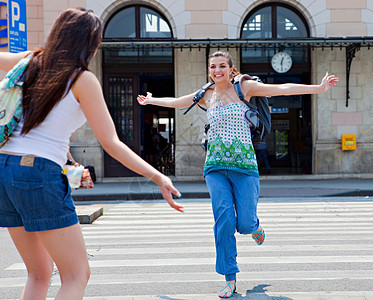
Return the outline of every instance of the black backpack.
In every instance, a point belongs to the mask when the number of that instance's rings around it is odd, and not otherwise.
[[[233,79],[234,88],[236,92],[238,97],[247,105],[248,109],[245,113],[245,117],[251,125],[250,127],[252,136],[252,141],[254,145],[262,141],[265,136],[270,133],[271,127],[271,117],[269,103],[267,97],[252,97],[249,103],[245,98],[241,88],[241,81],[245,79],[251,80],[255,80],[259,82],[263,82],[256,76],[252,77],[246,74],[240,74]],[[198,104],[198,103],[203,97],[207,89],[211,87],[215,83],[212,81],[203,86],[196,94],[193,99],[193,104],[183,113],[186,114],[192,108],[197,105],[206,112],[206,109]],[[202,147],[206,152],[207,148],[207,133],[211,125],[206,123],[204,131],[204,136],[202,140]]]
[[[251,79],[259,82],[263,82],[256,76],[251,77],[245,73],[244,75],[239,75],[234,78],[234,87],[237,94],[241,101],[242,101],[250,108],[245,114],[246,119],[251,123],[252,143],[256,144],[263,140],[264,137],[270,133],[271,127],[271,116],[269,104],[268,97],[259,97],[257,96],[251,97],[250,102],[245,99],[241,87],[241,81],[244,79]]]

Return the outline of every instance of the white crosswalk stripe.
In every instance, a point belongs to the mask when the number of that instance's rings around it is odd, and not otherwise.
[[[238,275],[237,294],[231,299],[276,299],[280,300],[301,299],[373,299],[373,202],[365,201],[353,201],[349,202],[345,201],[283,202],[260,202],[258,212],[262,225],[266,232],[266,241],[261,247],[257,246],[250,236],[237,234],[238,255],[237,259],[241,271]],[[206,201],[184,202],[185,213],[181,214],[171,209],[163,202],[150,203],[134,202],[122,202],[108,207],[102,216],[92,224],[82,226],[88,253],[92,274],[83,299],[130,300],[167,299],[172,300],[217,299],[217,291],[224,286],[224,278],[214,272],[215,254],[213,234],[213,221],[210,202]],[[10,274],[0,279],[0,299],[10,299],[13,297],[2,297],[6,292],[21,291],[26,280],[24,264],[19,261],[6,267],[0,274]],[[59,287],[59,277],[56,273],[52,279],[48,296],[52,299]]]

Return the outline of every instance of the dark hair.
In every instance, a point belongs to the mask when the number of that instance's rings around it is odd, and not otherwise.
[[[231,74],[230,73],[230,78],[232,79],[241,73],[237,71],[237,70],[233,65],[233,60],[231,56],[228,52],[218,51],[215,52],[209,56],[209,63],[212,58],[219,57],[223,57],[227,59],[230,68],[234,67],[233,68],[233,70]]]
[[[26,76],[23,88],[23,109],[24,125],[22,130],[22,134],[26,134],[32,129],[42,123],[48,114],[59,101],[63,98],[82,72],[88,70],[88,66],[102,40],[102,24],[100,20],[91,10],[87,10],[83,8],[70,8],[61,13],[54,24],[47,40],[44,48],[39,48],[33,51],[33,55],[26,70],[25,76]]]

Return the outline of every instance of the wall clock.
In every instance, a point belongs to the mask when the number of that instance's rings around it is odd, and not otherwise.
[[[292,59],[290,55],[284,52],[279,52],[275,54],[274,54],[271,60],[271,64],[273,69],[277,72],[280,73],[284,73],[290,70],[290,69],[292,65]]]

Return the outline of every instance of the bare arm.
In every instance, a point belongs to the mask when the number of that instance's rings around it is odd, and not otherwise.
[[[326,74],[322,80],[321,84],[317,85],[311,85],[290,83],[280,84],[266,84],[262,83],[252,80],[247,80],[242,83],[242,88],[247,100],[254,96],[274,96],[287,95],[310,94],[316,94],[323,93],[327,91],[331,88],[335,86],[338,78],[333,75]]]
[[[0,52],[0,69],[7,72],[15,65],[19,62],[18,61],[25,57],[26,55],[30,53],[30,51],[26,51],[28,52],[13,53],[7,52]]]
[[[196,93],[195,91],[194,93],[176,98],[171,97],[163,98],[158,98],[152,97],[152,94],[148,92],[146,97],[144,96],[138,96],[137,100],[138,100],[139,104],[144,105],[150,104],[158,106],[177,108],[182,108],[189,107],[193,102],[193,98]],[[201,98],[200,104],[204,104],[202,99]]]
[[[80,164],[77,162],[75,160],[72,155],[70,151],[67,152],[67,157],[75,167],[79,166]]]
[[[170,206],[179,211],[183,212],[183,207],[175,202],[172,198],[171,192],[176,196],[180,196],[180,192],[173,186],[171,180],[146,162],[129,148],[129,147],[119,140],[116,132],[115,127],[108,110],[103,96],[101,87],[96,77],[91,72],[85,71],[77,80],[72,89],[75,96],[79,102],[86,117],[90,125],[98,140],[108,154],[133,171],[150,179],[156,183],[159,187],[165,200],[169,203]]]

